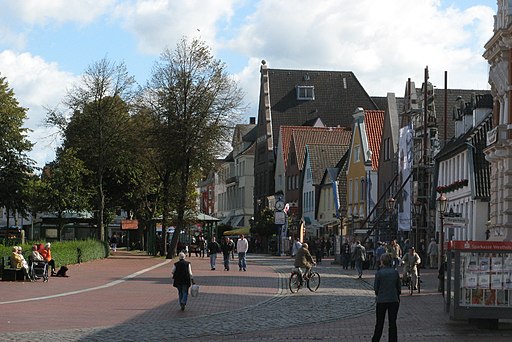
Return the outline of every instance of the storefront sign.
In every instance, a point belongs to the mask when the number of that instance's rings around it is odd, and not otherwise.
[[[512,241],[449,241],[447,244],[449,250],[480,250],[497,251],[512,250]]]

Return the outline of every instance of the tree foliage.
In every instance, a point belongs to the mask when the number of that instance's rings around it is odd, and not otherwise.
[[[91,185],[95,190],[96,198],[94,207],[97,214],[98,227],[100,227],[99,236],[101,240],[106,240],[105,223],[105,203],[106,199],[105,180],[107,173],[115,174],[128,164],[126,151],[130,136],[131,129],[129,117],[129,104],[132,98],[132,89],[134,82],[134,78],[128,74],[124,63],[115,63],[105,59],[91,64],[85,71],[80,82],[69,91],[64,102],[67,108],[72,114],[69,118],[64,114],[53,111],[48,114],[47,121],[57,127],[61,128],[64,138],[64,149],[74,148],[78,158],[84,161],[85,165],[93,174]]]
[[[194,187],[203,169],[210,169],[216,157],[225,152],[225,142],[229,141],[231,130],[240,113],[243,95],[236,82],[227,75],[224,64],[213,57],[210,48],[203,42],[196,39],[189,41],[184,37],[173,51],[165,50],[153,69],[152,77],[142,94],[142,109],[151,116],[152,132],[149,136],[148,145],[153,151],[147,155],[154,158],[152,162],[162,183],[164,226],[168,225],[168,214],[172,207],[176,214],[176,232],[171,243],[171,255],[175,254],[179,234],[185,227],[185,212],[195,209]]]
[[[60,240],[62,230],[64,223],[64,214],[67,212],[79,213],[89,209],[90,199],[92,195],[91,191],[85,187],[85,177],[91,173],[85,166],[85,163],[76,156],[76,150],[70,148],[58,151],[56,161],[45,167],[41,178],[43,185],[44,193],[42,197],[45,211],[54,213],[58,219],[57,233]]]
[[[26,116],[26,109],[20,106],[16,98],[13,90],[9,88],[8,84],[5,77],[0,77],[0,206],[5,206],[8,212],[13,211],[25,213],[27,209],[27,202],[23,192],[28,182],[33,169],[34,162],[25,154],[32,149],[32,144],[27,137],[28,129],[22,127]]]

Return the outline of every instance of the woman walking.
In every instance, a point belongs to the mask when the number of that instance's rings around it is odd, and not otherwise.
[[[185,261],[185,253],[181,252],[179,254],[179,261],[174,264],[171,272],[173,279],[173,286],[177,288],[179,296],[179,302],[183,312],[187,303],[189,286],[194,283],[192,271],[190,262]]]

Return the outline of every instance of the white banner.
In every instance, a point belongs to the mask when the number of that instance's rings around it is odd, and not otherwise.
[[[399,187],[407,180],[407,184],[404,185],[400,194],[396,194],[398,210],[398,230],[405,231],[411,231],[412,189],[412,177],[410,178],[413,160],[413,130],[409,125],[400,129],[399,136],[399,152],[398,156],[399,170]]]

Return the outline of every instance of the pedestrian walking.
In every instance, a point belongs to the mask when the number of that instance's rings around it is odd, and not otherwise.
[[[213,236],[207,246],[210,259],[211,270],[215,270],[216,268],[216,263],[217,255],[221,250],[221,248],[215,237]]]
[[[249,246],[247,238],[246,240],[243,234],[242,234],[238,240],[237,243],[237,249],[238,257],[239,271],[246,271],[247,266],[246,261],[246,254],[248,250]]]
[[[231,239],[227,238],[229,237],[224,237],[224,239],[220,246],[223,256],[224,268],[225,272],[230,270],[230,256],[234,249],[234,244]]]
[[[392,255],[391,256],[393,261],[393,267],[396,268],[400,266],[402,254],[402,250],[400,246],[394,238],[388,246],[387,251],[387,253]]]
[[[181,252],[179,254],[179,261],[174,264],[171,272],[173,280],[173,286],[177,288],[179,296],[179,303],[182,311],[184,311],[188,298],[188,291],[191,285],[195,283],[193,279],[193,276],[190,262],[185,260],[185,253]]]
[[[352,257],[355,262],[355,268],[358,274],[358,279],[362,278],[363,270],[363,263],[366,259],[366,252],[365,248],[361,245],[359,240],[357,240],[356,243]]]
[[[372,342],[379,342],[382,335],[386,313],[388,313],[389,330],[388,333],[388,341],[393,342],[397,342],[397,326],[396,322],[399,308],[401,289],[400,276],[398,271],[392,267],[392,257],[388,254],[383,254],[381,258],[381,267],[376,273],[374,283],[374,289],[376,296],[376,321],[374,333],[372,338]]]
[[[346,238],[345,240],[341,247],[341,251],[342,265],[343,269],[347,270],[349,266],[351,259],[351,246]]]
[[[374,267],[378,270],[380,267],[381,262],[380,262],[382,255],[386,253],[385,243],[380,241],[378,241],[377,244],[378,246],[375,253],[375,263]]]
[[[429,258],[429,266],[432,270],[432,268],[437,268],[438,260],[438,246],[434,238],[431,238],[431,241],[428,246],[427,250],[427,254]]]
[[[113,233],[110,239],[111,250],[112,248],[113,252],[115,252],[117,251],[117,247],[118,241],[117,234],[115,233]]]

